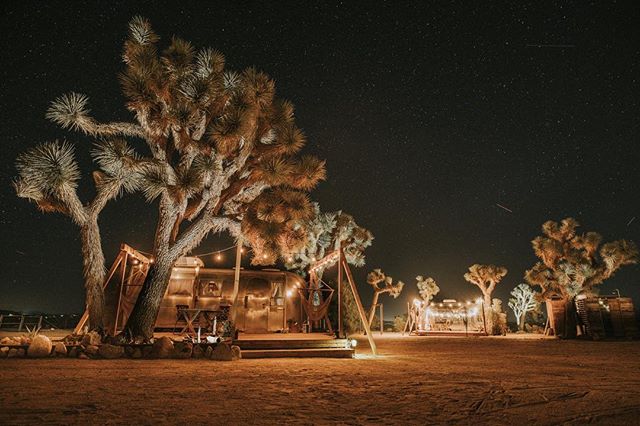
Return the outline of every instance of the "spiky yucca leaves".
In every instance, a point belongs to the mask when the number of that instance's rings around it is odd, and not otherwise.
[[[364,250],[371,245],[373,238],[372,233],[366,229],[357,225],[353,217],[341,211],[322,213],[317,203],[313,203],[313,214],[311,219],[303,222],[302,226],[306,231],[307,236],[305,246],[290,257],[285,264],[288,269],[295,269],[304,273],[304,269],[342,246],[347,262],[355,266],[362,266],[365,262]],[[321,276],[323,271],[318,269],[317,273]]]
[[[539,286],[542,290],[541,297],[546,298],[556,295],[569,300],[581,293],[591,293],[596,291],[598,285],[611,276],[622,266],[637,263],[638,259],[638,249],[634,243],[626,240],[620,240],[604,244],[600,247],[603,238],[596,232],[587,232],[581,235],[577,233],[577,229],[580,225],[574,218],[566,218],[559,223],[552,221],[547,221],[542,227],[543,235],[535,238],[532,242],[532,246],[537,257],[542,260],[525,272],[525,279],[530,285]]]
[[[429,277],[425,278],[419,274],[416,278],[418,290],[420,295],[425,302],[430,302],[435,295],[439,293],[440,289],[436,282],[433,278]]]
[[[367,283],[373,287],[374,291],[373,299],[369,313],[369,325],[371,325],[375,316],[375,310],[378,304],[379,296],[382,294],[387,293],[395,299],[399,296],[403,289],[404,285],[403,281],[399,281],[394,284],[392,276],[388,276],[380,269],[375,269],[367,274]],[[380,286],[382,282],[384,285]]]
[[[16,161],[16,167],[20,176],[15,184],[18,196],[29,199],[37,203],[42,200],[55,200],[64,204],[70,201],[69,198],[74,194],[81,176],[79,167],[75,159],[74,148],[70,143],[57,141],[40,144],[19,155]]]
[[[404,282],[399,281],[394,284],[392,276],[388,276],[380,269],[375,269],[367,274],[367,283],[371,285],[374,289],[374,291],[380,294],[385,293],[389,293],[393,298],[397,298],[400,294],[404,286]],[[379,285],[384,282],[383,286]]]
[[[242,234],[253,250],[252,264],[273,264],[280,257],[285,263],[297,252],[302,250],[307,241],[307,232],[303,225],[313,216],[313,207],[306,194],[298,191],[279,187],[262,193],[249,205],[241,225]]]

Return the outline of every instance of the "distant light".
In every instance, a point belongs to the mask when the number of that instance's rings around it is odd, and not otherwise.
[[[154,259],[152,258],[150,258],[149,261],[149,263],[153,264],[154,263]]]

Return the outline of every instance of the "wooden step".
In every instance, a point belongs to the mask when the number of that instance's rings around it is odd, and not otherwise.
[[[272,358],[316,358],[320,357],[325,358],[353,358],[355,351],[354,349],[338,348],[313,348],[311,349],[262,349],[242,350],[241,353],[243,359]]]
[[[233,344],[238,346],[243,350],[256,350],[279,349],[324,349],[335,348],[337,349],[350,348],[348,339],[335,339],[299,340],[292,339],[290,340],[285,339],[279,340],[272,339],[268,340],[241,340],[234,340]]]

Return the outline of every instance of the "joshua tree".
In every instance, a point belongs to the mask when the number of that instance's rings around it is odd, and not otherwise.
[[[393,278],[384,274],[381,269],[375,269],[367,275],[367,282],[374,288],[374,294],[368,320],[370,325],[372,324],[375,313],[375,309],[378,303],[379,296],[384,293],[389,293],[394,299],[398,297],[402,291],[404,284],[401,280],[393,284]],[[380,283],[384,283],[384,286],[380,287]]]
[[[533,286],[538,286],[543,290],[542,297],[547,298],[552,295],[557,295],[566,300],[572,300],[580,293],[590,294],[597,291],[597,286],[610,277],[622,266],[637,263],[638,259],[638,249],[633,242],[625,240],[618,240],[600,245],[602,238],[597,232],[588,232],[579,236],[575,230],[580,226],[574,218],[566,218],[559,223],[552,221],[548,221],[543,224],[542,229],[544,235],[536,237],[532,242],[533,249],[540,261],[524,274],[526,281]]]
[[[325,175],[324,162],[309,156],[295,157],[305,143],[304,133],[295,126],[292,104],[275,99],[275,83],[266,75],[251,68],[239,73],[226,70],[223,55],[212,49],[195,50],[189,42],[174,37],[163,51],[159,51],[159,38],[145,19],[136,16],[129,24],[129,34],[124,46],[123,59],[126,66],[120,77],[127,108],[136,115],[134,123],[99,125],[88,114],[86,97],[67,98],[69,102],[59,104],[55,114],[60,125],[90,133],[96,128],[114,129],[127,136],[134,136],[145,143],[151,156],[144,169],[142,190],[148,201],[158,200],[158,219],[152,252],[154,260],[125,328],[132,339],[148,339],[152,337],[153,327],[175,261],[197,247],[208,233],[226,231],[250,244],[254,252],[253,263],[272,263],[280,256],[286,258],[301,249],[305,242],[305,232],[300,223],[311,218],[313,210],[306,193]]]
[[[487,331],[490,332],[493,328],[492,314],[491,309],[492,301],[491,296],[496,286],[506,275],[508,271],[505,267],[493,265],[487,265],[475,264],[469,267],[469,272],[465,273],[464,276],[465,280],[477,286],[481,291],[483,295],[484,305],[485,319],[487,323]]]
[[[429,277],[425,279],[423,276],[420,275],[416,277],[417,282],[417,286],[419,290],[419,294],[426,303],[428,303],[432,300],[435,295],[439,293],[440,289],[436,282],[433,278]]]
[[[89,316],[89,328],[102,332],[104,303],[103,284],[105,277],[105,261],[102,248],[98,217],[108,202],[124,192],[132,192],[139,186],[141,163],[138,157],[122,138],[111,137],[120,133],[126,133],[118,123],[107,129],[97,126],[89,120],[87,124],[90,135],[107,137],[96,142],[91,154],[99,169],[93,172],[95,191],[95,197],[87,203],[83,203],[78,196],[77,188],[82,175],[74,154],[74,148],[70,143],[57,141],[40,144],[21,154],[17,160],[16,165],[19,175],[14,184],[18,196],[33,201],[42,212],[57,212],[68,216],[80,229],[84,284],[86,292],[86,304]],[[60,123],[58,112],[61,107],[81,102],[85,99],[80,95],[72,94],[54,101],[46,117]]]
[[[302,272],[311,264],[338,249],[342,246],[346,260],[350,264],[358,267],[364,265],[365,261],[364,250],[372,244],[373,236],[370,231],[357,225],[353,217],[341,211],[322,213],[317,203],[313,203],[315,212],[312,218],[303,224],[307,234],[307,241],[303,249],[286,260],[287,269],[297,269]],[[317,275],[322,276],[323,270],[316,270]],[[328,263],[324,268],[331,267]]]
[[[531,286],[539,286],[542,290],[542,298],[547,299],[553,296],[561,297],[565,304],[564,326],[558,332],[565,337],[573,337],[575,330],[575,297],[579,294],[590,294],[597,293],[599,284],[611,277],[621,266],[638,263],[638,249],[632,241],[618,240],[600,245],[603,237],[595,232],[587,232],[581,235],[577,235],[578,222],[572,218],[566,218],[559,223],[552,221],[545,222],[542,226],[543,235],[535,238],[532,242],[533,249],[540,261],[525,273],[525,279]]]
[[[536,294],[530,286],[524,283],[521,283],[510,292],[513,297],[509,299],[508,305],[513,311],[516,318],[516,321],[520,331],[524,330],[525,320],[527,313],[536,309],[539,303],[536,299]]]

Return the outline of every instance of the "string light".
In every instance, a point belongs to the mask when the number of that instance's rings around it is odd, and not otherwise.
[[[222,260],[222,255],[218,253],[215,257],[217,261],[218,259],[218,261]]]

